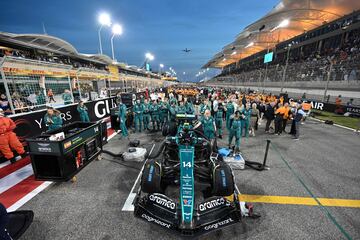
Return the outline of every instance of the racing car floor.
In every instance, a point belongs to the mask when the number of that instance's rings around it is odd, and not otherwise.
[[[243,138],[241,149],[243,157],[247,160],[262,162],[267,139],[272,139],[267,161],[270,170],[258,171],[247,168],[243,170],[235,170],[236,182],[244,198],[253,201],[255,212],[262,216],[257,219],[246,219],[241,223],[199,238],[200,239],[344,239],[348,237],[360,240],[360,201],[349,200],[360,200],[360,166],[359,162],[360,150],[360,136],[348,130],[308,120],[301,128],[302,134],[299,141],[295,141],[287,134],[277,136],[264,133],[263,125],[258,129],[256,137]],[[35,214],[34,222],[21,239],[26,240],[59,239],[99,239],[103,240],[118,239],[179,239],[174,234],[159,227],[134,218],[131,209],[131,191],[138,176],[142,163],[134,162],[124,162],[103,153],[103,160],[93,162],[78,174],[76,183],[54,183],[19,209],[33,210]],[[142,146],[150,150],[153,143],[158,143],[163,139],[159,133],[131,134],[132,139],[140,139]],[[128,140],[121,139],[116,135],[104,148],[115,153],[126,151]],[[321,206],[312,197],[329,198],[327,205]],[[224,139],[219,141],[219,145],[226,145],[226,133]],[[347,199],[342,201],[337,199]]]

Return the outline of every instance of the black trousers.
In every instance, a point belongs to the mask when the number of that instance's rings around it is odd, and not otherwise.
[[[265,131],[269,131],[269,126],[270,128],[271,122],[274,120],[271,119],[267,119],[265,127]]]
[[[287,119],[283,119],[282,126],[282,130],[285,131],[287,124]]]
[[[283,118],[277,117],[275,120],[275,133],[282,133],[283,124],[282,119]]]

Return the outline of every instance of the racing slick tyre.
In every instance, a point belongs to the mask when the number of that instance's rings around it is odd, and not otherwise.
[[[213,195],[218,196],[228,196],[233,194],[235,189],[234,185],[234,181],[231,168],[225,163],[220,163],[215,169],[213,172],[213,178],[212,189]]]
[[[155,160],[151,159],[146,162],[142,175],[141,182],[141,191],[142,191],[146,193],[158,193],[162,192],[161,185],[161,166],[159,162]]]

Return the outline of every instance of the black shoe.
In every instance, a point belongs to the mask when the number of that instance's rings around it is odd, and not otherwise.
[[[15,156],[14,158],[13,156],[10,160],[10,163],[13,164],[16,162]]]

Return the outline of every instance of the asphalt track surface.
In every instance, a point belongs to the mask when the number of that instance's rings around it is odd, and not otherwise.
[[[348,130],[308,120],[302,127],[302,134],[299,141],[295,141],[287,134],[277,136],[264,133],[263,124],[257,132],[257,136],[242,140],[241,150],[245,159],[262,162],[267,138],[274,144],[270,149],[268,159],[270,170],[261,172],[249,169],[235,171],[236,180],[240,190],[244,194],[302,197],[311,197],[305,188],[294,175],[295,172],[303,181],[307,188],[317,197],[348,199],[360,200],[360,136]],[[180,239],[172,233],[168,232],[157,226],[135,219],[132,211],[121,211],[141,168],[141,163],[125,163],[131,167],[120,165],[118,160],[104,154],[102,161],[94,161],[77,175],[77,182],[57,183],[53,184],[20,208],[35,211],[34,222],[20,240],[93,239],[105,240],[116,239]],[[299,204],[280,204],[254,203],[255,211],[262,216],[258,219],[246,219],[241,223],[199,238],[200,239],[346,239],[342,233],[320,206],[310,206]],[[327,207],[327,209],[343,229],[354,239],[360,239],[360,208],[340,207]],[[132,134],[131,138],[139,138],[145,148],[151,149],[152,143],[163,140],[159,133],[151,134]],[[117,153],[127,149],[127,139],[119,140],[119,136],[115,136],[104,148]],[[222,145],[227,142],[221,139],[218,144]],[[294,172],[287,166],[284,160],[288,163]]]

